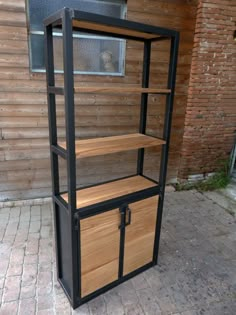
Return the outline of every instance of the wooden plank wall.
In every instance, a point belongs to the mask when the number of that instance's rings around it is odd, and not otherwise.
[[[48,131],[45,74],[31,73],[29,67],[29,56],[25,0],[12,0],[0,1],[0,135],[1,139],[0,154],[0,201],[32,198],[50,195],[51,191],[50,167],[48,141]],[[181,39],[177,78],[177,89],[175,104],[168,178],[173,181],[177,176],[182,139],[192,50],[197,1],[171,0],[164,1],[154,0],[128,0],[128,19],[176,29],[181,32]],[[137,131],[140,97],[124,95],[109,96],[101,95],[78,95],[76,99],[76,135],[82,138],[86,137],[103,136]],[[88,184],[133,173],[136,168],[135,164],[136,152],[130,152],[78,161],[78,184]],[[111,83],[141,83],[142,53],[140,44],[128,42],[126,54],[126,77],[76,76],[76,81],[91,82],[97,82],[104,78]],[[153,71],[151,77],[151,85],[165,87],[168,61],[167,51],[169,46],[167,42],[156,46],[152,58]],[[164,96],[151,96],[149,102],[148,132],[159,136],[158,127],[163,126]],[[149,150],[145,162],[145,169],[147,174],[157,175],[154,170],[158,164],[159,150]],[[58,97],[58,134],[63,138],[64,133],[63,100]],[[65,162],[59,161],[63,166],[60,175],[65,184]],[[57,76],[57,82],[62,83],[62,76]]]

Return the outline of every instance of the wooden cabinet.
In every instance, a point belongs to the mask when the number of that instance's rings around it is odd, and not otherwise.
[[[119,261],[120,235],[119,224],[120,226],[120,213],[118,208],[110,211],[81,220],[81,226],[80,230],[81,236],[81,293],[82,297],[87,295],[108,284],[118,279]]]
[[[129,209],[131,212],[131,219],[130,224],[126,226],[125,233],[124,258],[124,263],[123,274],[126,275],[131,272],[149,263],[153,260],[154,241],[155,235],[156,222],[157,214],[157,206],[158,196],[153,197],[129,204]]]
[[[128,204],[125,208],[122,214],[123,207],[105,212],[82,220],[80,224],[81,242],[81,287],[82,297],[87,295],[117,280],[119,276],[119,259],[123,267],[123,276],[128,274],[153,261],[154,240],[157,214],[157,205],[158,197],[154,196],[140,201]],[[121,228],[123,213],[125,222],[123,231]],[[119,250],[124,247],[123,259],[119,256],[122,254]]]
[[[47,86],[50,150],[51,154],[53,201],[54,211],[57,269],[57,277],[73,308],[77,307],[109,289],[150,267],[157,264],[168,155],[174,94],[179,34],[174,30],[108,17],[67,8],[65,8],[45,20],[45,55],[47,75]],[[143,70],[140,74],[141,84],[115,84],[115,82],[128,82],[128,79],[108,80],[107,76],[101,77],[97,86],[89,84],[88,77],[80,86],[75,86],[74,79],[73,32],[79,31],[107,37],[142,42],[143,54]],[[105,137],[93,139],[81,139],[74,127],[82,124],[75,120],[80,118],[75,115],[75,101],[79,106],[80,97],[74,97],[75,93],[109,94],[124,95],[125,104],[129,104],[128,98],[134,94],[140,94],[140,116],[138,129],[126,134],[109,134]],[[114,154],[131,150],[137,150],[136,159],[137,167],[133,175],[82,188],[79,187],[76,160],[108,154]],[[158,95],[166,98],[166,113],[163,124],[163,138],[158,138],[148,134],[146,128],[149,94]],[[162,41],[169,41],[170,53],[170,62],[166,64],[168,76],[166,84],[150,84],[151,63],[157,67],[159,63],[151,62],[151,53],[154,45],[162,45]],[[64,63],[64,86],[56,86],[63,81],[55,77],[53,48],[53,37],[55,29],[62,34],[63,59]],[[144,169],[145,149],[157,147],[161,148],[159,178],[155,179],[146,176]],[[57,123],[57,95],[64,96],[66,137],[58,139],[58,125],[61,129],[61,118]],[[59,165],[59,157],[66,161],[67,177],[67,192],[60,186]],[[132,43],[129,47],[137,47]]]

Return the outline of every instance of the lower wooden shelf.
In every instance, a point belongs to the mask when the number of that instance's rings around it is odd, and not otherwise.
[[[122,196],[130,194],[149,188],[157,186],[157,184],[152,181],[145,178],[141,176],[137,175],[132,177],[111,182],[83,189],[78,190],[76,194],[77,205],[77,209],[81,208],[95,204],[112,199]],[[62,194],[61,197],[68,203],[68,194]]]

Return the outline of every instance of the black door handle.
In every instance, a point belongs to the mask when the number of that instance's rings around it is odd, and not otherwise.
[[[121,218],[120,222],[119,229],[122,229],[131,224],[131,210],[128,205],[125,205],[120,208],[120,214]]]
[[[125,220],[125,226],[127,226],[131,224],[131,208],[130,210],[129,206],[127,206],[126,211],[126,217],[128,213],[128,220],[129,221]]]

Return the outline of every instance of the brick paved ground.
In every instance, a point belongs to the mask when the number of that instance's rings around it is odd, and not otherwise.
[[[236,315],[236,238],[235,219],[223,209],[201,194],[192,191],[171,193],[166,195],[165,209],[159,262],[159,266],[153,268],[99,297],[73,312],[55,278],[55,268],[53,250],[52,227],[52,216],[49,204],[7,208],[0,208],[0,315],[12,315],[17,314],[24,315],[33,314],[44,315],[48,314],[117,315],[127,314],[132,315],[156,315],[160,314],[191,315],[204,314],[215,315]]]

